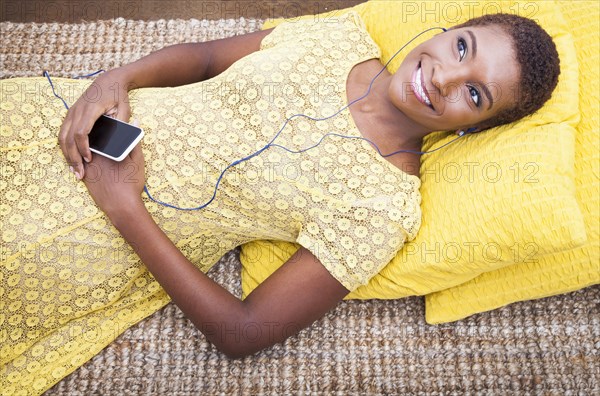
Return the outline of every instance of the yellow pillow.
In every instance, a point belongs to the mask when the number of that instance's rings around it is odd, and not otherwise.
[[[600,283],[600,197],[598,193],[600,189],[599,175],[600,151],[600,86],[598,33],[600,29],[600,2],[579,1],[577,2],[561,2],[560,6],[574,37],[580,69],[579,85],[580,89],[579,99],[582,118],[581,123],[577,126],[576,139],[575,174],[576,196],[584,216],[588,239],[587,243],[580,247],[536,258],[534,262],[511,266],[495,271],[486,273],[464,284],[426,296],[426,320],[430,323],[439,323],[457,320],[473,314],[497,308],[516,301],[540,298],[576,290],[591,285]]]
[[[554,38],[561,60],[561,73],[558,87],[552,98],[535,116],[473,136],[468,136],[448,147],[422,157],[421,178],[423,222],[417,238],[406,245],[386,267],[366,285],[350,293],[345,299],[365,299],[372,298],[393,299],[413,295],[423,295],[461,284],[483,273],[528,260],[532,257],[581,246],[586,241],[585,226],[575,197],[574,174],[574,126],[579,122],[578,101],[578,75],[576,53],[564,20],[553,2],[516,2],[501,1],[490,3],[457,2],[447,3],[402,3],[394,1],[373,1],[353,7],[363,20],[369,33],[382,49],[383,64],[404,44],[418,33],[432,26],[449,27],[483,13],[520,11],[521,15],[533,17]],[[300,246],[283,242],[252,242],[241,247],[243,298],[283,263]],[[429,150],[456,138],[443,133],[434,133],[426,138],[423,149]],[[387,68],[393,73],[410,50],[437,32],[430,32],[407,47]],[[318,16],[325,23],[346,10],[337,13]],[[303,23],[296,19],[287,23]]]

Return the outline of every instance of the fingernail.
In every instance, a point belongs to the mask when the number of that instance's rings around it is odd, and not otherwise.
[[[86,157],[84,157],[84,160],[89,163],[91,160],[90,158]]]
[[[72,166],[70,166],[69,169],[73,174],[74,172],[74,170]]]
[[[81,176],[80,176],[79,172],[75,172],[75,176],[76,176],[78,180],[81,180]]]

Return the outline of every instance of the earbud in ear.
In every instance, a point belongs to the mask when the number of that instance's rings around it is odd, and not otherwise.
[[[467,130],[467,131],[462,130],[458,131],[458,136],[461,137],[466,134],[471,133],[477,130],[477,127],[473,127],[468,129]]]

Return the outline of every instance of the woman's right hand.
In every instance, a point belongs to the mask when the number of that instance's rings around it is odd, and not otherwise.
[[[102,115],[110,116],[122,121],[128,122],[131,115],[128,92],[132,88],[130,83],[120,69],[115,69],[98,76],[76,102],[69,109],[61,127],[59,135],[59,144],[69,166],[80,180],[84,177],[84,171],[83,160],[90,162],[92,158],[92,154],[89,148],[89,142],[88,135],[97,119]]]

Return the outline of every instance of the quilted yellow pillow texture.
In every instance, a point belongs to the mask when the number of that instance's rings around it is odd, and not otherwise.
[[[457,320],[476,313],[491,310],[518,301],[545,297],[575,290],[600,283],[600,100],[600,47],[598,39],[600,28],[600,3],[585,1],[563,1],[560,5],[573,35],[580,69],[580,107],[582,118],[576,133],[575,176],[576,196],[584,216],[588,239],[587,243],[580,247],[539,257],[530,263],[511,266],[495,271],[486,273],[464,284],[426,296],[426,319],[430,324]]]
[[[368,283],[349,294],[345,299],[394,298],[426,294],[456,286],[472,279],[483,273],[530,260],[538,256],[580,246],[586,242],[585,225],[575,197],[574,172],[574,127],[579,121],[577,59],[572,39],[562,15],[553,2],[498,2],[491,3],[451,2],[460,10],[450,17],[443,3],[438,3],[438,13],[420,3],[391,1],[373,1],[353,7],[364,21],[368,32],[382,49],[382,63],[418,33],[432,26],[449,27],[475,16],[495,12],[515,12],[535,19],[554,37],[561,60],[561,74],[558,87],[552,98],[538,113],[521,121],[472,136],[468,136],[442,150],[422,156],[421,170],[423,223],[416,239],[406,244],[396,258]],[[284,242],[262,242],[244,244],[241,256],[243,298],[287,260],[299,246]],[[427,137],[423,149],[430,150],[455,138],[444,133],[435,133]],[[345,11],[317,16],[326,23]],[[402,52],[402,57],[421,42],[435,33],[416,41]],[[400,56],[387,67],[393,74],[402,60]],[[287,23],[302,23],[292,20]]]

